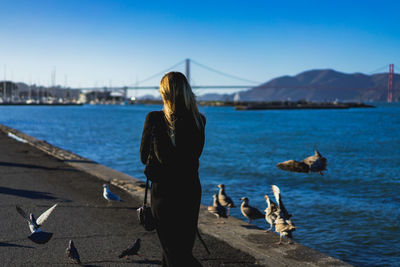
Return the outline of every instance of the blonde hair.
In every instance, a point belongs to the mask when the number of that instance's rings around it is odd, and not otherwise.
[[[193,117],[198,128],[201,129],[204,125],[197,107],[196,100],[195,96],[186,78],[182,73],[178,72],[169,72],[162,77],[160,84],[160,92],[164,103],[163,110],[170,132],[171,140],[175,146],[175,127],[176,115],[182,112],[186,112],[190,113]]]

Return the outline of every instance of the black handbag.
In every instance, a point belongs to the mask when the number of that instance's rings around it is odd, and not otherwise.
[[[153,142],[155,135],[155,127],[153,127],[151,137],[150,147],[145,169],[144,172],[146,176],[145,194],[144,198],[143,205],[137,209],[137,213],[139,221],[139,223],[146,229],[144,230],[150,231],[154,230],[156,227],[155,220],[152,214],[151,207],[147,205],[147,196],[149,184],[149,178],[151,174],[150,170],[155,169],[151,166],[150,162],[151,162],[152,155],[154,155]]]
[[[150,231],[154,230],[156,228],[155,221],[155,220],[152,214],[151,207],[149,206],[147,206],[147,201],[148,181],[148,177],[146,180],[145,195],[144,199],[143,206],[138,208],[137,211],[139,222],[145,229],[145,230]]]

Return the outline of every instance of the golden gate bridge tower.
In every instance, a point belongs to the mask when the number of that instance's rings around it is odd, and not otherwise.
[[[388,82],[388,89],[387,102],[390,103],[393,101],[393,90],[394,84],[393,86],[394,80],[393,82],[394,70],[394,64],[389,64]]]

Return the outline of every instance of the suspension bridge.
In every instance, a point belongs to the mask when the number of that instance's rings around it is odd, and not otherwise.
[[[191,59],[187,58],[165,69],[137,82],[133,85],[125,86],[104,86],[82,87],[61,87],[55,85],[55,70],[51,74],[52,86],[47,87],[41,86],[36,86],[28,85],[29,89],[29,94],[25,97],[30,100],[50,102],[55,100],[50,100],[55,95],[54,91],[57,89],[62,89],[67,91],[66,95],[67,102],[71,101],[70,93],[73,91],[78,92],[82,92],[86,94],[91,94],[91,99],[105,98],[103,97],[111,92],[119,96],[122,102],[128,99],[128,90],[158,90],[160,85],[141,85],[148,83],[148,81],[157,79],[158,83],[165,73],[175,70],[182,65],[184,65],[184,72],[193,90],[199,89],[204,90],[216,89],[220,90],[227,89],[232,90],[249,89],[261,83],[226,73],[200,63]],[[215,74],[241,82],[241,84],[219,85],[193,85],[191,77],[191,66],[192,64]],[[21,100],[18,87],[5,79],[0,84],[0,103],[20,102]]]
[[[235,90],[250,89],[262,83],[260,82],[251,80],[224,72],[200,63],[194,60],[187,58],[165,69],[137,82],[133,85],[125,86],[99,86],[89,87],[57,88],[68,90],[67,96],[70,90],[83,92],[86,93],[92,92],[95,99],[97,94],[107,92],[114,92],[121,96],[122,100],[126,100],[128,97],[128,90],[158,90],[160,85],[141,85],[149,82],[149,81],[157,79],[157,83],[165,73],[175,70],[183,65],[184,65],[184,72],[188,80],[191,85],[192,89],[211,90],[209,89],[218,90],[224,89]],[[241,84],[217,85],[200,85],[192,83],[191,74],[191,64],[215,74],[241,82]],[[386,73],[388,74],[387,95],[387,102],[393,102],[394,78],[394,64],[389,64],[381,67],[371,72],[367,73],[369,75],[377,73]],[[12,103],[14,96],[19,99],[18,88],[10,88],[5,79],[0,85],[1,89],[0,92],[0,99],[4,104],[10,98]],[[43,96],[48,97],[55,88],[56,88],[53,81],[53,87],[36,87],[36,93],[37,97]],[[29,94],[27,98],[31,99],[31,89],[31,85],[29,85]],[[52,73],[52,80],[55,81],[55,73]],[[285,88],[291,88],[296,89],[296,86],[289,86]],[[389,66],[389,70],[387,73],[388,66]],[[307,87],[302,86],[303,89]]]
[[[210,67],[188,58],[181,61],[162,71],[152,75],[136,83],[135,85],[119,87],[95,87],[73,88],[83,91],[110,91],[119,92],[125,99],[127,96],[127,90],[159,90],[159,85],[146,86],[140,85],[156,78],[158,78],[158,82],[164,74],[175,69],[181,65],[185,64],[185,74],[193,90],[200,89],[204,90],[217,89],[219,90],[224,89],[235,90],[245,89],[249,89],[262,83],[260,82],[251,80],[226,73]],[[213,73],[229,78],[242,82],[242,84],[220,85],[197,85],[191,84],[191,63]],[[389,103],[393,101],[394,79],[394,64],[387,64],[366,74],[371,75],[377,73],[388,73],[387,100]],[[293,86],[289,88],[297,88]],[[389,67],[389,71],[387,72],[388,67]],[[305,88],[303,85],[301,88]]]
[[[138,81],[135,85],[115,87],[90,87],[72,88],[77,90],[86,91],[111,91],[118,92],[126,98],[128,90],[158,90],[160,85],[140,85],[154,79],[158,77],[158,82],[164,74],[170,71],[174,70],[178,67],[184,64],[185,66],[185,75],[188,81],[191,85],[192,89],[199,89],[203,90],[218,89],[218,90],[225,89],[233,90],[244,89],[249,89],[261,83],[262,82],[254,81],[226,73],[210,67],[188,58],[181,61],[164,70],[150,76],[142,80]],[[193,85],[191,77],[191,64],[195,65],[211,72],[219,75],[242,82],[242,84],[218,85]]]

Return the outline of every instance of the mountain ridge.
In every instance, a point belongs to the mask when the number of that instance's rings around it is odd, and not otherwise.
[[[371,75],[364,74],[359,72],[350,74],[337,71],[333,69],[314,69],[305,71],[293,76],[286,75],[274,78],[250,89],[236,94],[226,95],[222,98],[231,100],[239,98],[242,101],[283,101],[288,100],[295,101],[299,100],[316,101],[360,101],[364,102],[379,101],[385,101],[387,97],[387,93],[388,73],[382,73]],[[394,74],[394,81],[393,100],[400,100],[400,74]],[[207,94],[199,98],[203,100],[207,98]]]

